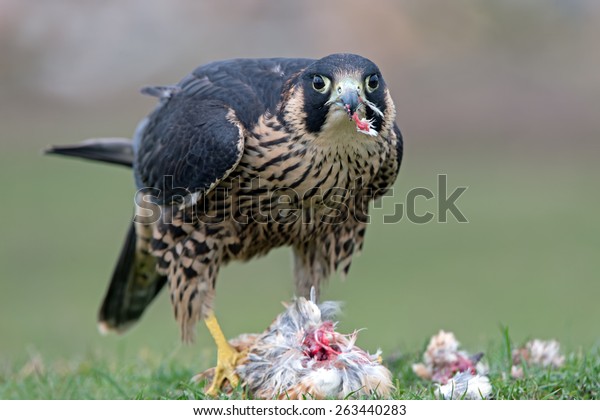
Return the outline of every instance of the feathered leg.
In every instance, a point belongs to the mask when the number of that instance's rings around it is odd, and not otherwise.
[[[294,277],[297,297],[311,298],[311,290],[314,290],[314,295],[317,302],[319,298],[321,282],[327,279],[330,273],[329,264],[324,259],[321,253],[314,245],[298,246],[293,249],[294,261]]]
[[[333,273],[339,270],[345,277],[348,273],[354,252],[361,250],[365,229],[363,224],[348,218],[348,223],[336,225],[322,242],[297,244],[293,249],[294,261],[294,275],[297,296],[301,297],[310,298],[312,289],[314,286],[317,302],[320,294],[320,285]]]
[[[221,241],[218,235],[209,236],[197,229],[189,232],[187,226],[175,219],[173,224],[169,225],[165,224],[156,234],[156,239],[170,245],[163,256],[163,260],[168,266],[169,288],[175,316],[180,326],[183,342],[192,342],[195,335],[195,328],[197,321],[203,319],[217,347],[217,363],[211,385],[207,391],[209,395],[216,396],[226,380],[234,387],[240,382],[235,370],[243,355],[232,347],[226,339],[218,323],[213,311],[213,305],[216,281],[221,261]],[[203,377],[201,373],[197,378]],[[182,231],[186,233],[184,237]]]

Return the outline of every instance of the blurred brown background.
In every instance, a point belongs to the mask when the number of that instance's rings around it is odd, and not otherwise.
[[[360,339],[369,348],[416,350],[438,328],[454,330],[462,341],[473,346],[499,339],[498,324],[509,325],[516,339],[557,337],[571,349],[598,342],[600,281],[598,205],[600,115],[600,3],[593,0],[414,1],[159,1],[155,0],[49,1],[0,0],[0,185],[2,189],[0,263],[0,355],[18,359],[27,350],[62,358],[97,347],[134,353],[143,346],[169,352],[178,346],[177,333],[166,297],[162,295],[139,326],[122,339],[98,337],[94,327],[96,311],[124,235],[132,207],[133,183],[129,173],[118,168],[40,156],[40,150],[48,144],[75,142],[89,137],[130,136],[138,120],[152,109],[154,101],[137,93],[144,84],[172,84],[198,65],[217,59],[237,57],[299,56],[320,57],[335,52],[351,52],[367,56],[379,65],[395,99],[400,126],[405,136],[405,161],[394,197],[385,199],[384,210],[376,210],[365,248],[345,283],[332,278],[324,297],[347,302],[341,329],[368,328]],[[262,330],[280,310],[279,302],[292,295],[290,259],[286,250],[246,265],[236,264],[222,272],[216,306],[228,334]],[[413,187],[435,187],[437,174],[448,174],[449,185],[470,187],[458,203],[470,223],[415,225],[407,221],[384,227],[380,218]],[[211,348],[205,333],[201,331],[199,348]],[[436,207],[423,201],[420,213]]]

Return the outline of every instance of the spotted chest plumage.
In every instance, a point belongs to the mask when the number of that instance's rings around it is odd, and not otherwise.
[[[320,138],[302,133],[289,133],[275,117],[261,118],[244,140],[244,152],[237,167],[209,193],[201,197],[195,205],[166,212],[160,223],[153,225],[152,253],[159,259],[158,267],[168,277],[175,314],[181,325],[184,338],[192,333],[186,327],[211,309],[213,293],[219,266],[232,260],[247,260],[281,246],[291,246],[295,256],[296,285],[299,293],[306,293],[338,267],[347,274],[353,253],[361,248],[366,227],[368,206],[375,194],[381,194],[378,183],[383,182],[388,189],[393,179],[378,179],[386,173],[380,169],[396,161],[395,137],[368,137],[358,132],[351,126],[335,138]]]

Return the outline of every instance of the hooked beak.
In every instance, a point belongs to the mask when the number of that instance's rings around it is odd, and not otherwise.
[[[351,77],[346,77],[336,84],[329,99],[325,105],[331,105],[334,111],[335,119],[342,117],[341,110],[344,110],[349,120],[354,122],[358,132],[372,136],[377,136],[378,132],[375,128],[375,114],[381,118],[385,115],[377,106],[366,98],[364,91],[364,86],[362,82]],[[371,117],[367,118],[370,109],[372,113]]]
[[[352,79],[344,79],[336,86],[337,98],[335,102],[345,110],[350,118],[351,118],[361,104],[360,90],[361,88],[360,83]]]

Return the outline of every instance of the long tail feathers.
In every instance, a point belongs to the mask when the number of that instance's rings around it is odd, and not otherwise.
[[[106,162],[121,165],[128,167],[132,167],[134,154],[132,142],[128,139],[122,138],[98,138],[96,139],[90,139],[73,145],[57,146],[51,146],[44,150],[44,154],[51,154],[62,155],[81,158],[90,160]]]
[[[99,329],[103,334],[110,331],[123,332],[130,326],[139,319],[147,307],[166,284],[167,278],[156,273],[155,268],[156,261],[154,257],[135,245],[138,240],[134,223],[132,222],[99,313]]]

